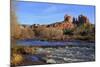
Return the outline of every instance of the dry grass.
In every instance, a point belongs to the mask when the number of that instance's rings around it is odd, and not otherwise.
[[[13,65],[17,65],[21,63],[23,60],[23,56],[21,54],[13,53],[11,60],[11,64]]]

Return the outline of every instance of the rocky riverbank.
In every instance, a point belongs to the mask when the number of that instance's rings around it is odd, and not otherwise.
[[[26,50],[22,51],[21,52],[21,53],[23,57],[24,58],[22,63],[17,65],[21,66],[19,65],[23,66],[21,65],[32,65],[47,64],[53,64],[57,63],[55,64],[64,63],[79,62],[96,61],[95,60],[95,46],[92,46],[88,44],[88,46],[86,45],[83,46],[79,45],[69,45],[61,47],[62,46],[50,47],[35,47],[34,46],[32,47],[33,46],[29,47],[25,46],[21,48],[23,49],[23,48]],[[94,45],[93,42],[92,45]]]

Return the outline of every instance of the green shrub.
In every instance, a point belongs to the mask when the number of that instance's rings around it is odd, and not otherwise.
[[[63,31],[65,35],[73,35],[73,31],[74,30],[66,29]]]

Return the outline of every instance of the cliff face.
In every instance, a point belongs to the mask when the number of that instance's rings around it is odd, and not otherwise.
[[[78,18],[79,23],[82,23],[80,24],[84,23],[88,23],[89,21],[87,17],[83,15],[80,15]]]
[[[67,15],[64,16],[64,21],[60,24],[58,24],[57,28],[64,29],[73,29],[74,28],[74,24],[72,23],[73,21],[71,16]]]
[[[53,24],[47,25],[50,27],[54,27],[55,28],[64,30],[65,29],[73,29],[74,28],[74,24],[72,23],[73,21],[72,17],[68,15],[65,15],[64,17],[64,21],[58,22],[57,22]]]
[[[73,16],[73,23],[77,25],[78,26],[84,24],[89,24],[89,20],[86,16],[82,15],[79,15],[78,18],[74,18]]]
[[[66,15],[64,17],[64,21],[67,22],[72,23],[73,21],[72,16]]]

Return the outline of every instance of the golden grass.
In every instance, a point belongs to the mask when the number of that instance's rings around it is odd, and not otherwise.
[[[14,65],[20,64],[23,60],[23,56],[21,54],[13,53],[11,60],[11,64]]]

